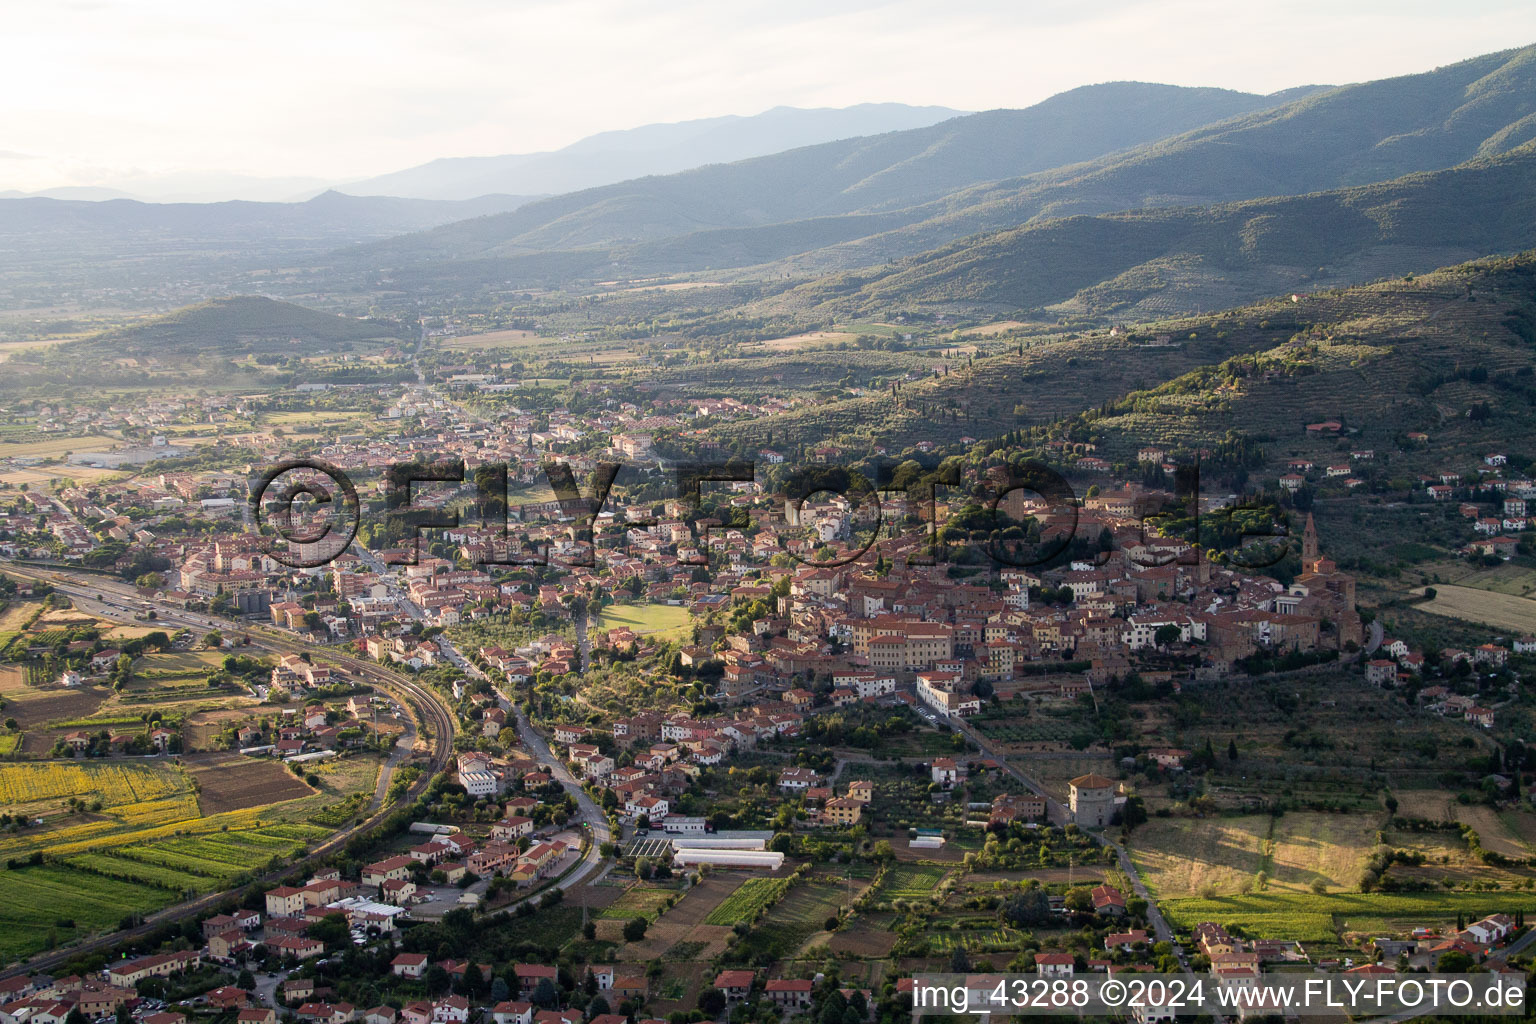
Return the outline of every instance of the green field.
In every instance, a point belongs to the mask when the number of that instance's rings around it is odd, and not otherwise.
[[[947,871],[943,867],[928,865],[897,864],[890,867],[880,883],[877,896],[882,899],[899,900],[927,899],[934,893]]]
[[[1470,921],[1494,912],[1536,911],[1536,893],[1503,891],[1484,893],[1465,892],[1312,894],[1271,892],[1220,897],[1165,900],[1158,905],[1175,928],[1186,929],[1205,921],[1241,926],[1253,937],[1297,940],[1304,942],[1333,942],[1341,933],[1352,932],[1374,936],[1402,934],[1416,927],[1453,927],[1459,912]]]
[[[81,936],[113,928],[128,913],[147,913],[175,902],[177,894],[166,889],[103,877],[63,865],[50,864],[7,870],[2,877],[7,898],[0,910],[0,962],[9,963]]]
[[[655,634],[658,639],[669,640],[685,639],[690,634],[690,614],[687,608],[661,604],[643,605],[612,605],[604,608],[593,625],[594,629],[604,631],[619,628],[627,628],[640,635]]]
[[[611,919],[627,921],[641,915],[651,922],[661,915],[668,900],[678,895],[675,889],[637,885],[625,891],[618,900],[598,913],[597,917],[601,919]]]
[[[746,936],[729,951],[729,957],[736,962],[760,962],[763,958],[782,959],[794,956],[811,937],[822,930],[827,919],[837,914],[851,899],[848,888],[822,879],[797,885],[765,914]]]
[[[926,933],[924,937],[927,941],[930,952],[939,955],[947,955],[957,948],[963,948],[971,953],[985,953],[1017,950],[1021,946],[1023,934],[1015,929],[1006,927],[951,931],[945,930]]]
[[[743,922],[749,923],[755,920],[761,911],[782,898],[792,882],[790,878],[751,878],[743,882],[741,886],[707,916],[703,923],[707,925],[721,925],[728,926]]]

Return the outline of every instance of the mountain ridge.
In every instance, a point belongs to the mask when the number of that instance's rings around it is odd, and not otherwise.
[[[824,142],[926,126],[967,113],[946,107],[867,102],[843,108],[775,107],[756,115],[729,115],[599,132],[556,150],[495,156],[441,158],[413,167],[335,186],[347,194],[400,196],[409,198],[462,199],[493,193],[533,194],[569,192],[638,177],[675,173],[701,166],[729,162]]]
[[[507,214],[438,228],[369,246],[362,255],[374,264],[400,267],[424,260],[483,260],[542,252],[607,248],[615,275],[734,270],[782,278],[884,264],[977,233],[1028,224],[1032,220],[1151,207],[1187,206],[1322,191],[1447,167],[1512,149],[1536,137],[1536,47],[1494,53],[1424,73],[1309,92],[1299,98],[1202,122],[1140,144],[1067,161],[1059,139],[1044,167],[1011,177],[999,177],[1000,167],[1021,168],[1011,153],[989,165],[969,164],[973,184],[961,184],[946,162],[934,135],[976,129],[1001,115],[982,113],[917,131],[862,141],[857,150],[822,147],[547,199]],[[893,149],[922,142],[926,160],[891,159]],[[796,224],[814,228],[811,238],[798,240]],[[1068,103],[1065,93],[1036,107]],[[906,189],[898,201],[890,189],[900,181]],[[775,220],[776,209],[793,218]],[[758,198],[771,185],[771,199]]]

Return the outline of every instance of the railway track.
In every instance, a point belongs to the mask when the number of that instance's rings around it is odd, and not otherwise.
[[[456,726],[452,713],[431,690],[366,660],[304,645],[270,633],[264,628],[246,629],[253,646],[274,653],[321,653],[323,657],[395,695],[415,710],[419,726],[430,733],[432,748],[424,772],[403,794],[399,804],[407,804],[422,793],[434,775],[445,770],[452,755]],[[0,978],[54,969],[75,958],[147,936],[161,926],[208,912],[245,886],[216,891],[150,914],[136,927],[108,933],[7,966],[0,973]],[[351,838],[381,823],[396,806],[386,800],[361,822],[334,834],[303,859],[257,876],[251,884],[274,884],[297,867],[313,863],[341,849]],[[95,602],[95,595],[116,587],[97,586],[66,571],[0,561],[8,574],[50,584],[70,598]],[[158,620],[171,627],[208,628],[203,622],[170,609],[163,614],[157,611]],[[112,614],[93,612],[104,618],[114,618]]]

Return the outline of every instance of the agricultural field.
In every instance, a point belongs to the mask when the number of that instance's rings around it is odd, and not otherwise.
[[[1276,892],[1160,901],[1159,906],[1175,929],[1186,930],[1203,921],[1242,926],[1251,936],[1328,944],[1347,933],[1375,936],[1402,935],[1417,927],[1453,928],[1460,912],[1470,921],[1494,912],[1536,911],[1536,892],[1490,892],[1356,893],[1326,894]]]
[[[1498,811],[1484,805],[1469,805],[1460,803],[1454,794],[1444,790],[1405,790],[1395,793],[1399,803],[1397,814],[1402,817],[1436,821],[1456,821],[1471,826],[1478,834],[1481,845],[1486,849],[1504,856],[1523,860],[1536,855],[1536,815],[1520,811]]]
[[[48,485],[57,480],[69,480],[78,483],[90,483],[109,478],[123,478],[121,471],[100,467],[56,464],[50,468],[45,466],[13,469],[0,474],[0,481],[17,488],[24,484],[33,487]]]
[[[121,443],[118,439],[98,435],[89,435],[76,437],[47,437],[29,441],[13,442],[0,441],[0,459],[21,458],[34,458],[51,459],[63,457],[66,453],[87,451],[106,450]],[[75,467],[70,467],[71,474]]]
[[[1395,880],[1429,884],[1446,888],[1490,887],[1499,888],[1514,888],[1523,886],[1536,877],[1536,870],[1523,863],[1503,865],[1486,863],[1471,850],[1462,835],[1456,831],[1391,831],[1384,832],[1385,843],[1394,849],[1407,851],[1422,858],[1424,863],[1418,865],[1397,863],[1390,868],[1390,877]]]
[[[948,955],[960,947],[973,954],[1013,951],[1021,948],[1024,933],[1004,925],[987,928],[966,928],[954,930],[932,930],[923,935],[930,955]]]
[[[7,897],[0,909],[0,962],[10,963],[79,937],[114,928],[126,914],[155,911],[180,899],[174,890],[99,875],[67,865],[47,864],[8,870],[1,875]]]
[[[679,895],[677,888],[639,883],[625,890],[623,894],[596,915],[601,920],[628,921],[639,915],[653,922],[664,912],[667,903]]]
[[[655,635],[657,639],[668,640],[686,639],[691,633],[691,617],[688,608],[661,604],[643,605],[611,605],[603,609],[591,628],[602,631],[623,628],[627,628],[640,635]]]
[[[787,878],[750,878],[744,881],[741,886],[705,918],[704,924],[730,926],[739,923],[749,923],[755,921],[761,912],[781,899],[791,886],[792,880]]]
[[[292,799],[311,790],[276,763],[242,760],[181,768],[166,761],[14,762],[0,764],[0,801],[8,811],[42,819],[45,824],[0,836],[0,857],[17,859],[41,850],[59,862],[8,870],[1,881],[10,897],[0,921],[14,917],[32,926],[26,940],[0,938],[0,954],[23,955],[116,923],[126,912],[147,913],[190,894],[220,889],[271,863],[288,862],[333,831],[297,818],[319,809],[320,796]],[[42,928],[38,922],[71,919],[70,927]],[[84,808],[70,809],[66,802],[75,796],[87,802]]]
[[[878,886],[875,897],[881,900],[927,900],[945,877],[947,868],[931,865],[897,864],[889,867]]]
[[[716,872],[689,889],[677,903],[653,922],[642,941],[625,944],[622,957],[627,962],[638,962],[672,957],[673,949],[684,949],[694,959],[708,959],[722,953],[732,932],[730,927],[705,924],[706,920],[722,902],[738,889],[745,876],[737,872]],[[623,921],[610,919],[598,921],[598,939],[619,941]]]
[[[1466,562],[1460,560],[1422,567],[1425,571],[1434,568],[1447,585],[1480,590],[1519,597],[1530,597],[1536,594],[1536,569],[1518,559],[1494,567],[1472,570]],[[1436,584],[1437,591],[1441,584]]]
[[[1332,889],[1355,889],[1381,823],[1378,816],[1291,812],[1275,819],[1267,815],[1207,818],[1153,818],[1132,832],[1131,854],[1150,890],[1160,898],[1259,891],[1308,891],[1318,882]]]
[[[331,834],[337,825],[320,825],[310,819],[335,807],[337,798],[363,800],[372,795],[374,775],[361,771],[345,777],[356,790],[315,792],[276,763],[247,760],[242,765],[259,786],[253,787],[236,765],[201,773],[196,766],[186,771],[166,762],[0,763],[0,779],[14,778],[14,793],[53,793],[59,813],[47,819],[46,825],[0,836],[0,858],[21,857],[40,850],[60,859],[89,854],[180,870],[192,876],[183,887],[204,892],[272,860],[292,857],[295,852]],[[74,794],[93,801],[100,783],[120,802],[66,814],[62,802]],[[68,773],[78,790],[70,795],[65,774],[53,779],[12,773],[39,769]],[[122,770],[147,769],[163,773],[152,782],[116,774]],[[144,873],[130,866],[117,869],[122,876],[165,882],[158,872]],[[208,785],[203,808],[192,781]],[[147,799],[131,799],[141,791]]]
[[[190,891],[205,891],[233,883],[245,874],[296,859],[329,834],[331,829],[313,825],[272,823],[252,821],[245,829],[159,836],[155,841],[121,846],[110,851],[110,857],[118,862],[120,871],[138,878],[156,877],[163,868],[183,874],[183,887]]]
[[[1536,600],[1507,593],[1500,593],[1456,585],[1438,585],[1433,599],[1417,606],[1420,610],[1473,623],[1481,623],[1522,634],[1529,632],[1536,621]]]
[[[730,948],[727,961],[739,963],[757,963],[763,958],[782,959],[793,958],[817,936],[824,933],[826,921],[854,901],[866,886],[867,882],[818,876],[794,886],[785,897],[772,907],[749,932]]]
[[[830,937],[829,948],[835,954],[846,954],[863,958],[882,958],[890,955],[899,938],[895,930],[899,920],[895,913],[861,910],[841,929]]]
[[[237,754],[215,754],[185,758],[189,774],[197,786],[199,805],[205,815],[260,806],[308,796],[314,792],[305,782],[287,770],[278,762],[266,759],[254,759]]]
[[[188,787],[185,777],[174,767],[165,763],[123,762],[68,763],[54,762],[18,762],[0,765],[0,805],[36,816],[35,807],[56,804],[71,797],[84,797],[101,800],[105,808],[118,807],[167,798],[185,793]]]
[[[458,336],[446,339],[441,342],[443,348],[462,351],[478,351],[506,347],[538,346],[542,339],[536,332],[527,330],[506,329],[479,334]]]

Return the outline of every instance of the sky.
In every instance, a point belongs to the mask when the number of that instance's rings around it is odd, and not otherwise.
[[[220,174],[340,183],[448,157],[552,150],[598,131],[727,114],[752,114],[779,105],[810,107],[893,101],[971,110],[1025,106],[1079,85],[1124,79],[1267,92],[1304,84],[1341,84],[1421,71],[1477,55],[1536,42],[1536,4],[1524,0],[1276,0],[1260,5],[1218,0],[770,0],[650,0],[261,0],[128,0],[51,0],[10,6],[0,24],[0,190],[142,183],[157,175],[190,185]]]

